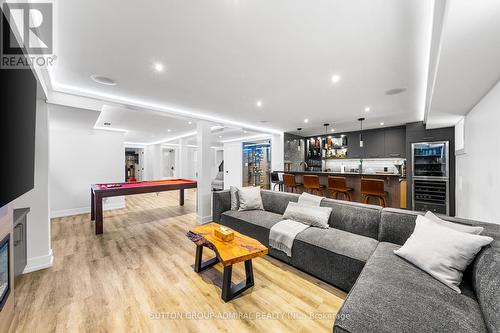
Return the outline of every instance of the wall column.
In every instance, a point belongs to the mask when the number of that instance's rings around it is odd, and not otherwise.
[[[188,178],[190,177],[189,173],[188,150],[187,142],[187,138],[180,138],[179,141],[178,152],[179,150],[178,156],[179,154],[179,167],[178,174],[180,178]]]
[[[214,155],[211,146],[211,129],[212,123],[204,121],[199,121],[197,124],[197,183],[197,222],[200,224],[209,222],[212,218],[212,206],[211,202],[212,198],[211,187],[211,182],[213,177],[212,172],[214,161]]]

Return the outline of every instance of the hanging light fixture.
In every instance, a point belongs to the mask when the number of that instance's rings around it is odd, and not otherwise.
[[[359,138],[360,144],[360,148],[363,148],[364,144],[362,135],[363,127],[363,120],[364,122],[365,118],[359,118],[358,120],[360,123],[360,133]]]
[[[297,148],[299,152],[301,149],[301,143],[302,139],[300,137],[298,140],[298,146]],[[299,131],[299,134],[302,129],[303,128],[297,128],[297,131]],[[299,136],[301,137],[300,134]]]
[[[330,125],[329,123],[326,123],[322,125],[325,127],[325,134],[324,145],[324,149],[327,149],[328,144],[328,140],[327,136],[328,132],[328,126]]]

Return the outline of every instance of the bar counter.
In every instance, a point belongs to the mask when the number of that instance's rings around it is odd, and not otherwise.
[[[353,188],[352,197],[354,202],[364,202],[361,193],[361,178],[370,178],[383,179],[385,183],[386,198],[388,207],[399,208],[407,208],[406,199],[406,178],[398,174],[390,173],[369,173],[337,172],[305,171],[277,171],[280,173],[295,174],[296,182],[303,184],[303,175],[319,175],[320,184],[326,187],[328,182],[327,177],[330,176],[335,176],[346,177],[346,182],[348,187]],[[370,199],[370,204],[378,204],[378,200]],[[329,191],[325,191],[324,196],[331,197],[331,193]],[[339,199],[343,200],[343,196],[339,194]]]

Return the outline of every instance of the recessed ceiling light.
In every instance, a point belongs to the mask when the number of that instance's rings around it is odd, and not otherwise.
[[[365,107],[364,110],[365,112],[369,112],[371,110],[370,107]]]
[[[219,138],[222,138],[222,135],[219,135]]]
[[[380,122],[380,125],[383,126],[384,124],[384,122]]]
[[[164,65],[161,63],[157,62],[153,64],[153,67],[155,71],[159,72],[163,72],[164,70]]]
[[[245,133],[245,134],[249,132],[245,130],[242,132]]]
[[[188,124],[191,125],[192,123],[192,121],[189,121]]]
[[[167,132],[171,132],[171,129],[167,129]]]
[[[331,131],[332,132],[334,132],[336,130],[332,128]]]
[[[304,118],[304,123],[308,123],[309,121],[310,120],[306,118],[305,120]]]
[[[406,91],[406,88],[392,88],[394,89],[390,89],[385,92],[386,95],[394,95],[399,94]]]
[[[259,100],[256,102],[256,106],[259,108],[261,108],[263,106],[263,102]]]
[[[340,80],[340,75],[335,74],[335,76],[334,74],[331,78],[332,83],[338,83]]]
[[[92,76],[91,74],[91,79],[96,82],[100,84],[111,86],[116,86],[117,84],[113,79],[101,75],[93,74]]]

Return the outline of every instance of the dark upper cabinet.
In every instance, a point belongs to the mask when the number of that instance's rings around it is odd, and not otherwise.
[[[364,158],[380,158],[385,157],[385,130],[368,130],[363,132]]]
[[[406,127],[394,127],[385,129],[384,143],[385,151],[385,156],[388,157],[401,157],[401,158],[406,156],[406,144],[405,146],[406,138]]]
[[[361,158],[361,150],[359,144],[359,132],[350,132],[346,134],[347,136],[347,158]]]

